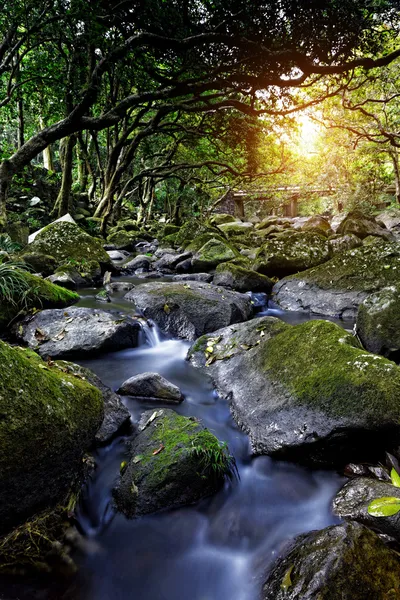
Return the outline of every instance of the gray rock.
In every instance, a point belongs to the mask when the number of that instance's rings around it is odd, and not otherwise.
[[[314,268],[281,280],[273,287],[274,299],[283,309],[304,311],[324,315],[346,318],[355,317],[359,306],[368,295],[390,285],[400,283],[400,245],[396,243],[388,243],[378,238],[372,239],[373,243],[350,250],[336,254],[331,260]]]
[[[141,328],[139,322],[131,318],[96,309],[74,307],[67,309],[51,309],[38,312],[32,317],[27,318],[14,329],[18,338],[32,348],[36,349],[41,356],[58,358],[113,351],[136,346],[139,332]]]
[[[134,258],[128,262],[123,265],[123,270],[127,272],[134,273],[138,269],[143,269],[149,271],[150,266],[152,261],[148,256],[143,255],[139,255]]]
[[[137,309],[143,313],[146,318],[150,318],[164,331],[174,336],[193,340],[200,335],[217,329],[223,326],[249,319],[253,310],[250,298],[246,295],[231,291],[201,282],[186,283],[182,282],[164,283],[155,282],[141,285],[126,294],[125,299],[135,303]]]
[[[337,230],[337,234],[353,234],[362,239],[363,239],[369,236],[375,236],[383,238],[387,241],[393,241],[393,237],[389,230],[377,223],[374,217],[364,214],[359,211],[351,211],[340,224]]]
[[[276,561],[263,587],[261,600],[381,600],[400,598],[400,564],[397,554],[388,548],[377,535],[362,525],[355,523],[346,523],[299,536],[286,551],[284,555]]]
[[[185,252],[183,253],[168,253],[164,254],[161,258],[154,263],[154,268],[161,271],[169,270],[173,270],[176,266],[178,264],[186,260],[191,258],[192,254],[191,252]]]
[[[342,251],[351,250],[358,247],[362,245],[362,241],[358,237],[353,234],[347,234],[345,235],[335,235],[329,238],[329,242],[333,253],[335,254]]]
[[[160,510],[194,503],[218,490],[222,486],[225,476],[230,476],[231,460],[227,450],[197,419],[181,416],[169,409],[160,409],[155,411],[148,411],[143,414],[139,424],[139,435],[133,440],[130,450],[130,457],[126,470],[123,472],[119,483],[113,492],[117,508],[130,518]],[[206,450],[220,455],[219,463],[222,468],[215,470],[210,461],[206,459]]]
[[[212,281],[213,277],[214,276],[208,273],[186,273],[184,274],[178,274],[174,276],[173,277],[173,281],[198,281],[202,282],[209,283]]]
[[[121,261],[126,260],[126,259],[129,255],[129,253],[121,250],[111,250],[107,251],[107,253],[112,261]]]
[[[142,398],[146,400],[154,400],[163,401],[176,404],[182,402],[183,398],[181,391],[178,387],[157,373],[151,372],[145,372],[130,378],[122,384],[118,391],[119,394],[133,396]]]
[[[371,516],[368,512],[368,507],[371,501],[383,497],[395,497],[400,499],[400,489],[394,486],[389,483],[366,477],[356,477],[345,484],[337,494],[333,501],[333,510],[334,514],[342,518],[359,522],[370,528],[392,537],[400,541],[400,513],[387,517],[377,517]]]
[[[213,281],[215,285],[229,288],[241,292],[245,292],[249,291],[271,293],[273,286],[273,281],[264,275],[250,269],[231,263],[225,263],[218,265]]]
[[[130,414],[118,395],[105,385],[95,373],[88,368],[65,361],[56,361],[60,366],[68,372],[85,380],[100,390],[104,403],[104,418],[99,430],[96,432],[95,440],[98,445],[103,445],[108,443],[118,434],[129,427],[130,421]]]
[[[106,289],[111,293],[127,291],[129,291],[135,287],[133,283],[125,281],[114,281],[107,284]]]
[[[397,358],[400,348],[400,285],[396,284],[385,288],[375,293],[368,296],[360,306],[358,311],[356,324],[357,332],[365,348],[371,352],[383,355],[394,360]]]
[[[221,394],[229,399],[234,419],[249,435],[253,452],[321,467],[342,466],[350,462],[361,462],[378,459],[384,449],[390,450],[397,446],[400,433],[400,405],[398,401],[398,390],[400,386],[400,369],[392,362],[363,350],[355,338],[333,323],[317,320],[293,326],[271,317],[264,317],[231,326],[200,338],[191,347],[188,356],[194,366],[202,368],[212,378]]]
[[[84,285],[86,282],[79,274],[75,277],[70,273],[65,273],[59,272],[49,276],[45,278],[52,283],[71,290],[76,290],[80,286]]]

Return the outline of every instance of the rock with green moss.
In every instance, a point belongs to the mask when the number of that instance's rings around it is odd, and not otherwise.
[[[400,282],[399,284],[387,287],[373,294],[369,295],[359,307],[356,325],[358,334],[365,348],[370,351],[397,360],[400,349]]]
[[[262,600],[394,600],[400,597],[400,562],[397,553],[387,547],[377,535],[362,525],[355,523],[346,523],[299,536],[286,550],[283,556],[276,561],[263,587],[261,596]]]
[[[134,250],[136,244],[141,238],[137,232],[128,232],[124,230],[115,231],[108,235],[107,240],[107,244],[118,250],[126,250],[130,251]]]
[[[110,267],[111,261],[103,247],[102,240],[90,236],[74,223],[59,221],[46,226],[43,230],[39,232],[32,243],[27,247],[26,251],[30,254],[36,253],[52,255],[55,258],[59,266],[71,261],[75,261],[79,262],[86,261],[97,261],[103,270]]]
[[[230,262],[226,262],[217,266],[213,282],[216,285],[229,288],[241,292],[249,291],[270,293],[274,283],[267,277],[250,269]]]
[[[228,238],[233,237],[240,235],[246,234],[254,230],[254,224],[250,222],[235,221],[235,222],[226,223],[218,225],[218,229],[222,231],[224,235],[228,237]]]
[[[129,431],[130,427],[130,414],[128,410],[122,402],[120,397],[101,381],[101,379],[92,371],[89,368],[69,362],[60,360],[56,364],[60,367],[62,371],[86,381],[98,389],[101,393],[104,405],[104,418],[95,436],[95,441],[97,445],[102,445],[107,444],[118,434]]]
[[[163,244],[166,244],[170,246],[175,246],[176,244],[177,234],[173,233],[175,234],[170,234],[163,237]]]
[[[336,234],[329,237],[329,241],[333,254],[334,254],[359,247],[362,245],[362,241],[357,236],[353,234],[349,234],[341,235]]]
[[[30,268],[32,272],[41,274],[44,278],[54,273],[57,267],[57,263],[56,259],[52,256],[44,254],[38,253],[30,253],[26,252],[22,257],[23,262]]]
[[[114,231],[123,230],[128,231],[132,231],[136,232],[139,231],[139,227],[136,221],[132,219],[123,219],[119,221],[118,221],[116,225],[113,229]]]
[[[355,234],[358,238],[363,239],[369,236],[376,236],[384,239],[388,241],[393,241],[393,237],[389,230],[384,226],[380,225],[373,217],[365,214],[360,211],[356,210],[349,213],[346,217],[340,224],[337,230],[337,234]]]
[[[207,225],[203,222],[196,219],[187,220],[176,235],[175,242],[176,245],[185,248],[193,242],[194,238],[205,233],[216,234],[218,233],[218,229]]]
[[[292,228],[292,221],[290,218],[274,216],[275,215],[270,215],[265,218],[255,225],[255,230],[262,230],[274,225],[284,228]]]
[[[180,229],[180,227],[176,225],[170,224],[166,224],[164,227],[163,232],[163,236],[164,238],[172,235],[176,235]]]
[[[219,213],[212,215],[210,218],[210,223],[213,225],[218,226],[222,224],[239,222],[234,216],[226,213]]]
[[[296,326],[287,325],[269,316],[254,321],[231,326],[199,339],[192,347],[189,354],[192,363],[205,369],[214,380],[221,393],[230,398],[232,412],[236,421],[249,435],[254,452],[318,466],[341,466],[350,462],[378,459],[383,451],[397,446],[400,432],[400,368],[392,362],[363,350],[354,337],[335,324],[325,321],[312,321]]]
[[[63,288],[26,271],[19,271],[27,287],[26,292],[23,297],[19,296],[12,302],[5,298],[0,298],[0,328],[4,328],[12,321],[19,317],[21,317],[35,309],[50,308],[60,308],[69,306],[75,303],[80,299],[79,295],[72,291]]]
[[[259,250],[257,254],[254,266],[254,270],[268,276],[284,277],[284,276],[302,271],[328,261],[331,256],[331,250],[327,239],[322,235],[310,232],[287,232],[286,234],[278,237],[268,239]]]
[[[169,409],[160,409],[156,411],[148,411],[143,414],[139,424],[139,433],[132,443],[130,449],[130,457],[126,470],[122,473],[120,482],[114,490],[114,496],[117,508],[130,518],[166,509],[194,503],[214,493],[223,485],[224,479],[232,474],[233,463],[226,446],[220,443],[216,437],[204,427],[198,419],[181,416]]]
[[[186,246],[186,250],[193,253],[199,251],[208,241],[212,240],[216,240],[222,243],[228,244],[226,239],[221,235],[213,231],[210,231],[194,237],[194,239]]]
[[[333,234],[329,221],[320,215],[314,215],[307,220],[301,227],[302,231],[309,231],[313,232],[318,233],[327,237]]]
[[[56,366],[45,362],[33,351],[11,347],[0,341],[0,362],[2,366],[0,377],[0,481],[0,531],[4,533],[39,511],[61,500],[73,486],[79,485],[84,452],[89,448],[103,419],[103,403],[100,392],[86,381],[64,372]]]
[[[212,238],[203,245],[193,257],[191,263],[194,270],[201,272],[213,269],[219,264],[233,259],[240,254],[226,243],[217,239]]]
[[[382,481],[368,477],[356,477],[346,483],[339,491],[336,495],[332,503],[333,513],[343,519],[359,522],[374,530],[400,541],[400,513],[386,517],[380,516],[374,516],[367,511],[371,501],[384,497],[392,497],[397,498],[400,504],[400,488],[396,487],[387,481]]]
[[[337,254],[329,261],[324,264],[284,279],[278,282],[273,289],[275,301],[284,309],[310,312],[317,314],[346,318],[354,318],[360,305],[368,295],[390,285],[400,282],[400,246],[396,243],[388,243],[375,237],[374,243]]]
[[[37,350],[41,356],[56,358],[91,355],[96,353],[113,351],[136,346],[141,327],[138,321],[127,316],[96,309],[74,307],[67,310],[44,310],[25,320],[15,327],[15,333],[19,339],[33,349]]]
[[[249,319],[253,311],[250,296],[201,282],[151,282],[136,287],[125,295],[126,300],[135,303],[137,310],[141,311],[147,319],[152,319],[165,332],[177,337],[193,340],[204,333],[213,331],[231,323],[235,323]]]
[[[102,280],[102,269],[98,261],[92,260],[86,260],[84,259],[80,261],[73,259],[71,259],[57,268],[51,280],[56,281],[54,276],[59,276],[59,285],[62,285],[63,279],[69,281],[67,282],[73,281],[76,289],[83,286],[90,286],[99,284]],[[69,282],[68,284],[64,287],[69,287]]]

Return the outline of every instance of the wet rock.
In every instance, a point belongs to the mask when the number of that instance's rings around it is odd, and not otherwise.
[[[36,273],[40,273],[43,277],[47,277],[52,274],[53,274],[57,267],[57,262],[55,258],[49,255],[37,253],[25,253],[22,258],[23,262],[28,265],[31,270]]]
[[[357,332],[365,348],[370,351],[396,360],[398,358],[400,349],[400,284],[387,287],[375,293],[368,296],[360,306],[358,311],[356,324]]]
[[[98,293],[96,294],[95,299],[99,302],[106,303],[110,303],[111,301],[110,294],[109,296],[109,291],[105,289],[103,289]]]
[[[55,365],[46,363],[34,352],[11,347],[0,341],[0,360],[3,367],[0,374],[0,471],[2,484],[0,488],[0,533],[5,532],[37,512],[62,500],[71,488],[77,490],[81,481],[84,452],[88,450],[103,419],[103,404],[100,392],[86,381],[66,373]]]
[[[299,536],[280,559],[276,561],[263,587],[262,600],[314,600],[318,599],[335,600],[384,600],[400,597],[400,564],[397,555],[384,544],[377,535],[358,523],[347,523]]]
[[[167,270],[173,270],[177,264],[192,257],[192,252],[185,252],[183,253],[169,253],[165,254],[158,260],[153,265],[156,270],[164,271]]]
[[[368,507],[371,501],[383,497],[395,497],[400,499],[400,489],[394,486],[389,483],[366,477],[356,477],[348,482],[340,489],[333,501],[333,510],[334,514],[342,518],[359,522],[374,530],[390,536],[400,541],[400,513],[387,517],[377,517],[371,516],[368,512]]]
[[[14,329],[17,337],[31,348],[37,350],[41,356],[57,358],[113,351],[136,346],[140,325],[136,320],[101,310],[86,308],[73,307],[66,310],[46,310],[39,312],[32,317],[26,319]]]
[[[355,234],[358,238],[363,239],[371,235],[380,237],[388,241],[393,241],[393,237],[387,229],[378,224],[374,217],[366,215],[359,211],[351,211],[340,224],[337,230],[337,234]]]
[[[334,235],[329,238],[330,245],[334,254],[348,250],[351,250],[358,247],[362,245],[362,241],[358,237],[353,234],[339,235]]]
[[[264,292],[269,293],[272,291],[273,283],[269,278],[257,272],[229,262],[218,265],[213,281],[214,284],[220,286],[229,288],[241,292],[251,291],[256,292]]]
[[[160,409],[156,411],[148,411],[143,414],[139,424],[139,433],[130,446],[130,459],[118,485],[114,490],[114,496],[117,508],[130,518],[166,509],[194,503],[203,498],[212,494],[222,486],[225,477],[230,474],[231,463],[228,451],[197,419],[180,416],[171,409]],[[213,468],[214,463],[206,457],[213,453],[220,468]]]
[[[185,274],[180,274],[173,276],[173,281],[199,281],[207,283],[211,282],[213,278],[213,275],[208,273],[189,273]]]
[[[250,298],[246,295],[231,291],[201,282],[188,283],[180,282],[165,283],[153,282],[138,286],[125,295],[125,299],[135,303],[137,309],[143,313],[145,317],[153,320],[164,331],[180,338],[193,339],[204,333],[213,331],[225,325],[246,320],[252,315],[252,307]]]
[[[72,274],[63,272],[58,272],[51,275],[46,278],[46,280],[58,286],[71,290],[76,290],[87,282],[83,279],[77,272],[75,278]]]
[[[397,399],[400,382],[400,369],[392,362],[363,350],[354,337],[335,324],[325,321],[311,321],[294,327],[270,316],[231,326],[200,338],[192,345],[188,356],[194,366],[203,368],[214,380],[219,391],[230,400],[232,413],[236,421],[249,435],[254,454],[272,455],[280,458],[317,466],[343,466],[348,463],[379,459],[383,451],[397,446],[400,432],[400,406]]]
[[[283,235],[273,238],[267,240],[257,253],[254,268],[258,272],[267,276],[274,276],[281,277],[302,271],[328,261],[331,255],[331,250],[327,238],[321,235],[309,232],[293,232],[289,231]]]
[[[107,244],[110,248],[112,246],[114,249],[119,250],[133,251],[137,242],[140,238],[140,234],[136,232],[130,232],[123,230],[119,230],[111,232],[107,239]]]
[[[129,253],[124,251],[114,250],[110,250],[106,252],[109,256],[111,260],[116,261],[121,261],[126,260],[126,259],[129,255]]]
[[[146,400],[155,400],[173,403],[180,403],[183,399],[182,393],[178,387],[157,373],[149,372],[145,372],[130,378],[122,384],[118,391],[118,394],[139,397]]]
[[[247,233],[254,229],[254,224],[250,222],[243,222],[238,221],[229,223],[219,224],[218,227],[227,237],[238,235],[242,235],[243,233]]]
[[[103,383],[99,377],[94,372],[87,368],[70,362],[60,360],[56,362],[64,372],[67,372],[86,381],[98,389],[101,393],[104,404],[104,418],[95,436],[95,442],[99,445],[107,444],[119,433],[128,429],[130,424],[130,414],[128,410],[122,402],[119,396]]]
[[[378,223],[381,222],[388,229],[395,232],[399,232],[400,228],[400,209],[393,208],[384,211],[377,216],[376,219]]]
[[[111,293],[121,292],[125,291],[125,292],[129,291],[135,287],[133,283],[125,281],[114,281],[107,284],[107,290]]]
[[[210,219],[210,223],[217,226],[227,223],[232,223],[239,222],[234,216],[229,214],[223,213],[216,213],[218,214],[213,214]]]
[[[281,280],[273,287],[274,299],[283,309],[303,311],[324,315],[346,318],[355,317],[359,306],[369,294],[400,281],[400,246],[395,243],[387,243],[378,239],[373,244],[340,253],[324,264]]]

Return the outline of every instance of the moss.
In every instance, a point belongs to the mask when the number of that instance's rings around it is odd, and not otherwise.
[[[176,236],[176,242],[177,246],[181,246],[185,248],[197,237],[205,233],[218,234],[218,230],[214,228],[208,226],[202,222],[196,219],[191,219],[186,222],[180,229]]]
[[[237,219],[232,215],[224,213],[219,213],[211,216],[210,221],[211,224],[217,226],[221,224],[229,223],[233,223],[237,222]]]
[[[323,289],[353,290],[371,292],[396,282],[400,281],[400,246],[396,243],[389,243],[375,238],[375,244],[365,246],[342,252],[324,264],[292,276],[291,278],[306,279],[309,283],[314,283]]]
[[[100,391],[82,379],[69,374],[52,362],[45,362],[35,353],[0,342],[0,363],[2,367],[0,378],[0,468],[2,484],[0,491],[0,529],[4,530],[57,501],[64,495],[79,472],[83,453],[87,449],[103,419],[104,407]]]
[[[44,228],[36,237],[33,243],[29,245],[29,253],[49,254],[55,258],[59,266],[69,260],[73,259],[79,261],[83,259],[88,260],[95,260],[102,264],[110,264],[110,258],[104,249],[102,240],[90,236],[76,225],[68,222],[53,223]]]
[[[357,318],[357,331],[363,344],[369,351],[381,354],[390,357],[393,353],[395,358],[400,348],[400,285],[393,285],[368,296],[359,307]]]
[[[169,245],[175,246],[176,242],[176,234],[170,234],[163,237],[163,243]]]
[[[212,269],[220,263],[229,261],[235,258],[239,253],[234,251],[232,247],[225,242],[212,238],[202,246],[192,260],[192,266],[196,269]]]
[[[368,415],[374,425],[374,415],[381,417],[383,409],[388,422],[391,418],[400,419],[400,369],[392,362],[361,349],[356,339],[337,325],[324,321],[311,321],[304,324],[288,328],[262,346],[263,367],[268,377],[283,384],[292,394],[294,399],[300,405],[306,405],[321,410],[326,414],[338,417],[356,414],[361,410]]]
[[[175,235],[179,232],[180,228],[181,227],[171,224],[166,224],[164,227],[163,232],[163,236],[165,237],[173,235]]]

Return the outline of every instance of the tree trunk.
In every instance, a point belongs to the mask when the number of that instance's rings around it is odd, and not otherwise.
[[[12,177],[12,173],[8,161],[4,161],[0,163],[0,231],[5,227],[7,220],[6,204],[8,193],[9,188]]]
[[[400,173],[399,160],[398,153],[396,148],[392,148],[389,152],[393,164],[395,181],[395,192],[396,202],[400,204]]]
[[[54,162],[53,157],[52,146],[50,145],[43,150],[43,164],[44,168],[50,171],[54,172]],[[40,114],[39,119],[40,128],[43,130],[45,127],[44,121],[41,115]]]
[[[70,199],[72,183],[73,154],[73,150],[76,143],[76,136],[72,135],[62,140],[60,144],[60,157],[62,168],[62,181],[61,188],[56,201],[52,214],[53,217],[60,217],[68,213],[70,209]]]

